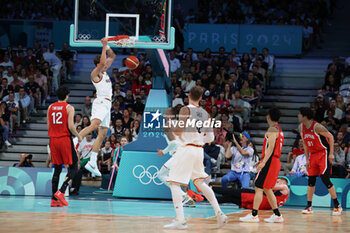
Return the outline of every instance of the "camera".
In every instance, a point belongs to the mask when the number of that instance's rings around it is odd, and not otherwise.
[[[223,128],[226,132],[225,140],[227,141],[234,142],[233,137],[235,137],[236,141],[239,142],[240,138],[240,133],[232,133],[228,130],[225,128]]]

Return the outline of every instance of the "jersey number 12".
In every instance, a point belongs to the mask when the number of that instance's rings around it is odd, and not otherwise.
[[[61,122],[62,114],[61,112],[54,112],[50,115],[52,115],[53,123],[54,124],[63,124],[62,120]]]

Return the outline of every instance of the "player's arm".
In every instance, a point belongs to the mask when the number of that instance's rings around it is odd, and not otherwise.
[[[275,192],[276,191],[280,191],[282,194],[287,195],[289,193],[289,189],[287,185],[283,184],[276,184],[273,188],[272,190]]]
[[[327,138],[330,147],[329,156],[329,160],[333,161],[334,159],[334,136],[322,125],[318,123],[315,125],[315,129],[316,133],[321,135]]]
[[[184,127],[186,124],[189,117],[190,112],[189,108],[185,106],[180,109],[179,116],[179,123],[184,122],[183,123],[183,124],[181,127],[180,124],[176,124],[178,125],[174,128],[173,133],[177,136],[181,136],[181,135],[183,132]]]
[[[68,120],[68,128],[73,135],[77,136],[79,141],[81,141],[81,139],[74,125],[74,118],[75,110],[73,106],[69,105],[67,106]]]
[[[101,79],[97,76],[103,71],[107,58],[106,57],[107,41],[108,43],[107,38],[103,38],[101,41],[101,42],[103,45],[102,51],[101,53],[99,65],[98,63],[96,67],[91,73],[91,79],[95,82],[99,82],[100,80]]]
[[[206,143],[212,143],[214,142],[215,144],[215,140],[214,129],[213,127],[203,127],[202,130],[203,128],[202,132],[204,133],[203,136],[203,142]],[[205,112],[207,115],[208,120],[210,120],[210,118],[209,114],[205,111]]]
[[[272,156],[273,152],[279,132],[277,128],[275,127],[270,127],[267,132],[266,135],[266,136],[268,139],[268,145],[264,159],[261,161],[257,167],[257,171],[259,172],[265,165],[266,163],[269,159]]]
[[[51,107],[51,104],[48,108],[46,116],[47,122],[47,129],[49,130],[50,125],[49,112],[49,111]]]
[[[302,124],[300,124],[299,127],[299,132],[303,143],[303,147],[306,158],[306,162],[308,163],[309,159],[309,152],[307,148],[306,144],[303,138],[302,131]]]
[[[112,64],[116,56],[116,55],[110,47],[107,47],[106,50],[106,52],[108,56],[108,58],[107,58],[103,68],[102,72],[105,72]]]

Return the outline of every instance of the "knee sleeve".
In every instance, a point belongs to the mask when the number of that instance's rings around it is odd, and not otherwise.
[[[333,185],[331,181],[330,182],[330,178],[329,175],[324,174],[320,176],[321,179],[324,184],[326,185],[327,189],[329,189],[333,187]]]
[[[309,176],[308,182],[308,186],[310,187],[314,187],[316,183],[316,176]]]

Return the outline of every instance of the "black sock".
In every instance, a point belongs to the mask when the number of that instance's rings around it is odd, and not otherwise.
[[[336,198],[334,199],[333,200],[335,209],[336,208],[340,207],[339,206],[339,203],[337,198]]]
[[[312,207],[312,201],[307,201],[307,207]]]
[[[68,182],[66,181],[65,180],[60,189],[60,192],[64,194],[68,185]]]
[[[280,217],[281,215],[278,208],[276,209],[274,209],[273,212],[276,216]]]
[[[252,216],[254,216],[254,217],[258,215],[258,210],[252,209]]]

